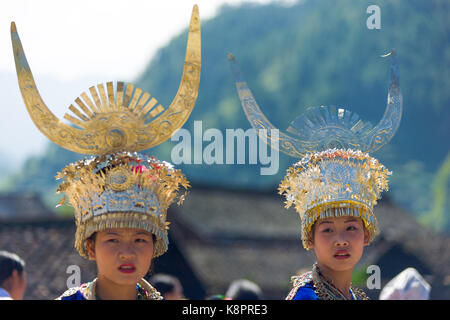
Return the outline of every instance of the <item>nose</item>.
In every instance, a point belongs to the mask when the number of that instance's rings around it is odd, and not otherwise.
[[[119,258],[123,260],[128,260],[132,259],[136,257],[136,254],[133,248],[130,244],[123,244],[120,249],[119,254]]]
[[[348,244],[349,244],[347,240],[344,236],[345,235],[339,234],[336,237],[335,242],[334,240],[334,245],[339,247],[348,246]]]

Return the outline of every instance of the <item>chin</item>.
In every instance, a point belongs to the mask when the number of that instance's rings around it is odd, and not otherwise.
[[[120,285],[127,286],[136,285],[141,279],[142,278],[136,279],[138,278],[134,278],[132,279],[119,279],[116,281],[115,282]]]
[[[341,272],[346,271],[353,270],[355,264],[333,264],[332,268],[333,268],[334,271],[338,271]]]
[[[328,264],[333,270],[338,271],[344,271],[353,270],[354,266],[355,268],[356,262],[352,259],[347,260],[349,261],[336,261],[333,257],[333,260]]]
[[[134,285],[140,281],[142,277],[136,274],[130,275],[123,275],[121,274],[114,277],[114,282],[120,285]]]

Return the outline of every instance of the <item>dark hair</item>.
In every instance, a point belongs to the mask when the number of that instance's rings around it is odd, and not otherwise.
[[[259,286],[255,283],[251,281],[243,279],[239,279],[241,280],[236,280],[232,282],[228,289],[226,293],[226,297],[235,300],[262,300],[262,292]]]
[[[17,270],[20,275],[23,271],[25,266],[25,262],[16,254],[10,252],[4,251],[0,251],[0,286],[2,286],[4,281],[9,278],[12,274],[14,270]]]
[[[156,274],[150,278],[149,281],[161,294],[162,295],[164,295],[173,291],[176,286],[180,284],[178,279],[175,277],[170,275],[164,274]]]

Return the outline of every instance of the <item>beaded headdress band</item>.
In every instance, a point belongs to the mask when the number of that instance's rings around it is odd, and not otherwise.
[[[379,123],[375,126],[361,120],[358,115],[342,108],[320,106],[307,109],[305,113],[293,121],[286,132],[279,132],[279,150],[293,157],[301,160],[288,169],[285,177],[279,187],[279,193],[286,196],[286,207],[294,206],[300,217],[302,227],[301,231],[303,246],[309,250],[308,242],[311,238],[311,229],[317,219],[342,216],[354,216],[362,219],[372,241],[378,231],[377,222],[373,209],[382,192],[388,190],[388,177],[391,173],[374,158],[370,157],[367,153],[377,150],[392,139],[400,123],[402,111],[402,97],[399,86],[399,75],[395,50],[384,56],[391,56],[390,76],[391,80],[386,111]],[[235,76],[237,91],[247,118],[262,140],[267,142],[275,138],[270,135],[271,130],[277,130],[264,115],[258,106],[233,56],[230,54],[231,67]]]
[[[79,108],[69,105],[73,115],[66,114],[64,118],[74,125],[64,124],[47,108],[37,89],[14,22],[11,25],[11,35],[19,85],[27,109],[34,123],[43,134],[53,142],[70,151],[97,156],[70,164],[57,174],[57,179],[64,179],[57,190],[66,194],[60,203],[65,203],[66,197],[75,210],[76,232],[75,247],[82,256],[87,257],[86,240],[95,232],[111,228],[139,228],[153,233],[156,237],[154,256],[159,256],[167,250],[168,242],[166,217],[168,206],[177,199],[179,188],[189,188],[189,183],[183,174],[168,163],[136,153],[157,146],[165,141],[186,122],[194,107],[197,98],[200,79],[201,59],[201,39],[198,7],[195,5],[191,16],[184,67],[181,81],[176,95],[169,107],[165,108],[150,94],[123,82],[101,84],[89,88],[90,96],[84,92],[74,101]],[[180,195],[179,204],[183,201],[185,195]]]

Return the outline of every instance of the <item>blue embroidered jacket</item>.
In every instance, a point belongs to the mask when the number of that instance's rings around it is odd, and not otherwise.
[[[91,282],[85,283],[78,287],[74,287],[67,290],[59,297],[58,296],[57,300],[89,300],[96,299],[95,293],[95,289],[96,279]],[[138,299],[149,300],[163,300],[163,298],[157,290],[147,282],[143,279],[136,285],[136,287],[138,294]]]
[[[292,289],[286,298],[286,300],[320,300],[313,282],[312,277],[312,272],[308,272],[298,277],[292,277],[293,287]],[[350,293],[352,300],[367,299],[365,293],[358,289],[350,289]]]

